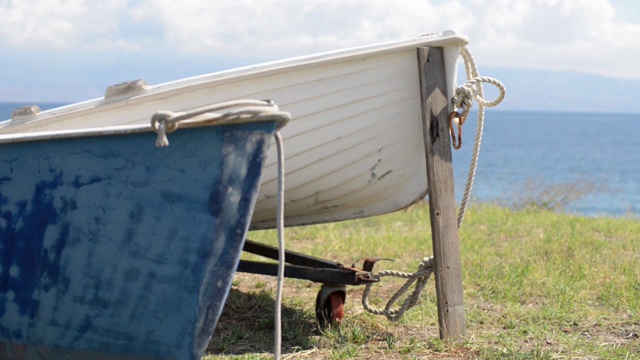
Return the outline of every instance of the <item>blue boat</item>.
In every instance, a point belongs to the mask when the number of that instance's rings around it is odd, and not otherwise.
[[[154,147],[155,134],[149,125],[124,127],[95,131],[0,136],[0,322],[0,359],[198,359],[203,356],[226,298],[238,263],[256,199],[263,165],[272,135],[281,123],[273,118],[261,121],[240,121],[180,129],[170,135],[171,147]]]

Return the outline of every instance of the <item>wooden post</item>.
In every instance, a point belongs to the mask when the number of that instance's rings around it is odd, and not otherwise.
[[[440,331],[440,338],[458,341],[465,337],[466,331],[458,230],[457,224],[450,134],[448,122],[449,110],[444,68],[443,49],[436,47],[420,47],[418,51],[418,61],[420,77],[421,97],[426,160],[434,260],[434,270]]]

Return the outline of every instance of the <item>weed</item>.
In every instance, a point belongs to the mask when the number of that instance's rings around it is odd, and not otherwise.
[[[585,180],[580,181],[556,183],[547,183],[533,179],[528,179],[522,185],[508,193],[506,199],[501,200],[502,203],[516,210],[535,209],[541,209],[555,211],[564,210],[568,205],[599,191],[604,191],[604,187]]]

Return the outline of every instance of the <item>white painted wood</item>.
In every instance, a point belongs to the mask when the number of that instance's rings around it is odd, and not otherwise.
[[[419,79],[416,49],[422,46],[442,46],[452,55],[468,42],[465,37],[447,32],[443,35],[436,35],[280,61],[210,74],[145,88],[135,92],[111,98],[102,98],[46,111],[14,123],[8,121],[0,124],[0,140],[4,134],[73,130],[114,126],[148,124],[152,114],[159,110],[180,111],[219,102],[243,98],[271,99],[284,111],[291,113],[293,120],[282,130],[286,160],[285,225],[290,226],[335,221],[377,215],[401,209],[424,197],[427,190]],[[277,175],[275,146],[272,145],[261,183],[261,188],[251,224],[252,229],[275,227]],[[446,75],[449,82],[455,81],[456,56],[447,56]]]

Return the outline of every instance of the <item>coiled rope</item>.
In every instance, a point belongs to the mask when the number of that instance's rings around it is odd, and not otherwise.
[[[386,276],[390,276],[408,279],[405,283],[392,297],[387,303],[384,309],[375,308],[369,304],[368,299],[371,288],[374,283],[368,283],[365,287],[362,297],[362,304],[365,310],[376,315],[384,315],[389,321],[397,321],[401,319],[406,312],[418,303],[421,293],[433,271],[433,257],[423,259],[415,273],[410,273],[388,270],[379,272],[371,277],[378,280]],[[395,302],[407,292],[413,283],[415,283],[414,291],[405,299],[399,308],[391,309]]]
[[[458,149],[461,144],[461,127],[467,117],[475,99],[478,104],[478,122],[474,147],[467,180],[457,219],[458,229],[461,225],[467,208],[475,177],[484,127],[484,111],[486,107],[494,107],[504,99],[506,92],[504,85],[498,80],[488,77],[480,77],[474,58],[468,48],[464,47],[461,51],[461,56],[464,60],[467,82],[456,89],[452,101],[454,109],[450,118],[450,124],[453,146]],[[410,273],[387,270],[372,275],[373,278],[379,279],[386,276],[390,276],[408,279],[405,283],[391,298],[383,309],[376,308],[370,305],[368,299],[373,283],[367,284],[362,296],[362,304],[365,310],[374,314],[386,316],[389,321],[398,321],[404,316],[405,312],[415,306],[419,300],[422,291],[433,271],[433,257],[423,259],[416,272]],[[496,99],[490,101],[484,100],[483,82],[496,86],[500,92]],[[393,305],[407,292],[414,282],[415,287],[412,293],[407,296],[399,308],[392,309]],[[456,142],[453,129],[454,125],[458,127],[458,141]]]

